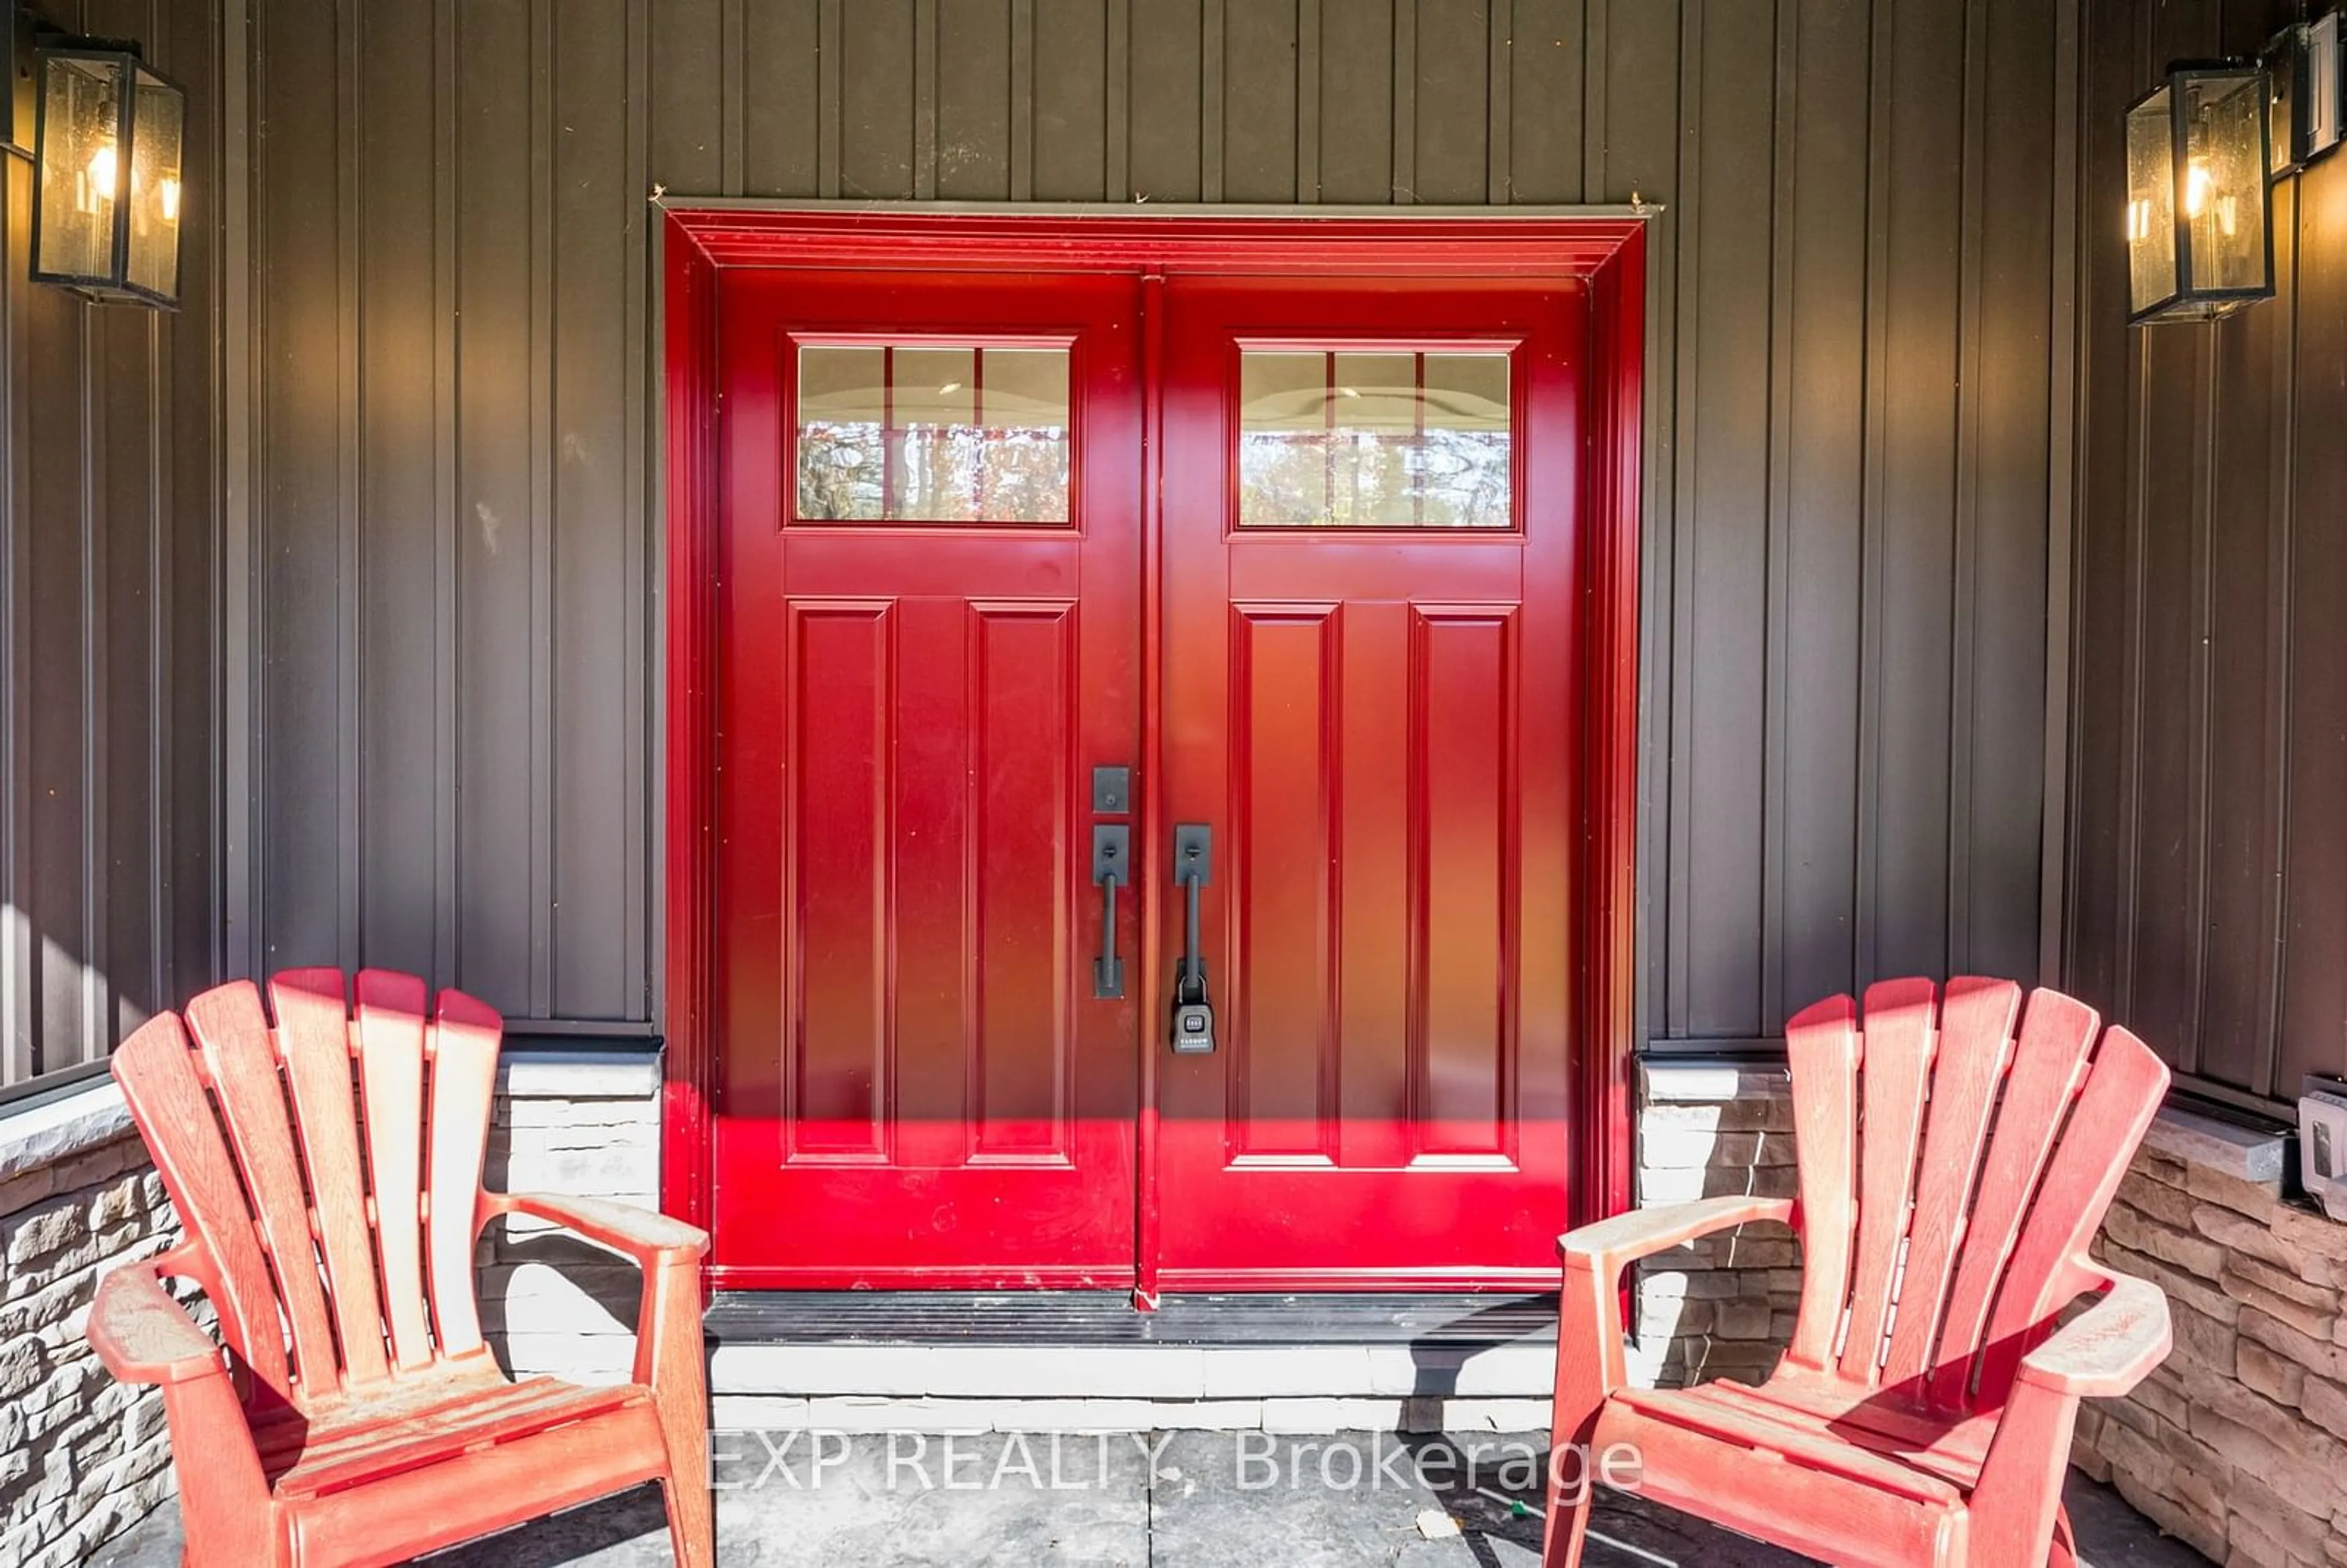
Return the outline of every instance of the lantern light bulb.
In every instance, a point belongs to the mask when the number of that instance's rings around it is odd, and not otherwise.
[[[88,167],[88,176],[94,196],[98,200],[111,201],[117,190],[118,162],[114,146],[110,141],[101,145],[91,159]]]
[[[165,220],[176,222],[179,215],[180,188],[179,180],[168,178],[160,181],[159,190],[159,200],[161,215]]]
[[[2207,210],[2215,189],[2214,176],[2204,160],[2195,159],[2188,164],[2186,182],[2185,209],[2188,219],[2198,220]]]

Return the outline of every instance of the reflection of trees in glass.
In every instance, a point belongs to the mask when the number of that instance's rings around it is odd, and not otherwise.
[[[1061,427],[1019,427],[995,432],[984,448],[986,467],[983,516],[989,520],[1065,521],[1069,519],[1070,448],[1067,432]]]
[[[892,432],[885,444],[881,426],[869,423],[816,423],[800,428],[798,453],[798,517],[808,521],[1008,521],[1065,522],[1069,517],[1069,439],[1065,427],[924,425]],[[890,483],[883,489],[884,450],[895,447]]]
[[[969,521],[975,517],[968,444],[957,438],[970,433],[968,426],[917,425],[901,431],[890,511],[893,519],[913,518],[945,521]]]
[[[1428,527],[1509,527],[1511,495],[1508,435],[1501,431],[1428,429],[1415,451],[1424,504],[1421,521]]]
[[[881,433],[878,425],[863,423],[817,423],[802,425],[798,433],[798,517],[811,520],[873,521],[882,519],[882,487]]]
[[[1241,519],[1243,526],[1504,528],[1510,525],[1509,436],[1505,431],[1429,429],[1418,434],[1262,430],[1243,432],[1240,450]]]
[[[1326,436],[1318,433],[1303,434],[1270,431],[1247,431],[1242,435],[1240,459],[1242,523],[1319,523],[1327,510],[1327,466]]]

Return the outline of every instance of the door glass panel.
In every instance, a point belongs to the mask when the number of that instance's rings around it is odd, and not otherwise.
[[[1239,526],[1506,528],[1512,526],[1510,359],[1507,352],[1305,351],[1242,350],[1240,366]]]
[[[1071,423],[1068,349],[910,343],[903,345],[801,345],[797,354],[796,518],[815,522],[1062,523],[1070,519]]]

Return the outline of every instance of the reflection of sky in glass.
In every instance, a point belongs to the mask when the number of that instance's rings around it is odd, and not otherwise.
[[[1069,359],[1065,348],[803,346],[798,362],[797,517],[824,521],[1063,522],[1070,518]]]
[[[1241,526],[1506,528],[1511,525],[1509,361],[1506,353],[1378,353],[1247,351],[1241,355],[1240,511]]]

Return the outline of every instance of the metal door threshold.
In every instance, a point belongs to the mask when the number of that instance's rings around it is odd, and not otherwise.
[[[1434,1293],[1207,1294],[1168,1296],[1154,1313],[1137,1312],[1124,1292],[730,1291],[718,1293],[704,1320],[707,1337],[720,1345],[1096,1346],[1160,1345],[1204,1347],[1417,1345],[1468,1349],[1528,1342],[1554,1342],[1558,1304],[1553,1295]]]

